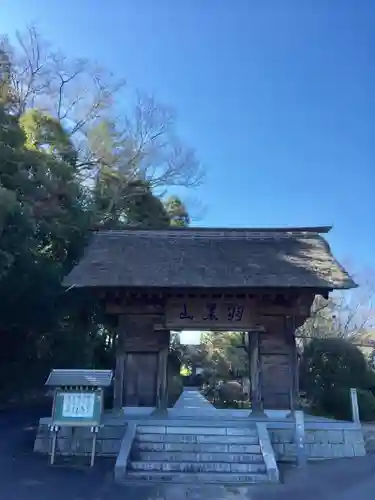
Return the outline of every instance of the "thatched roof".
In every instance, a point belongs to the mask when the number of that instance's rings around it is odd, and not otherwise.
[[[94,233],[82,259],[64,281],[64,286],[94,287],[217,288],[286,288],[344,289],[356,287],[355,283],[332,255],[328,243],[320,234],[329,231],[329,227],[316,228],[258,229],[233,229],[199,228],[156,230],[131,229],[112,231],[103,231]]]

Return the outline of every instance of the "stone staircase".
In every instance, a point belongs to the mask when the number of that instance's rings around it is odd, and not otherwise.
[[[128,481],[171,481],[183,483],[193,482],[214,483],[250,483],[269,482],[274,480],[267,471],[265,460],[261,448],[256,425],[250,423],[245,426],[236,426],[230,423],[218,425],[210,424],[202,425],[199,421],[194,425],[184,425],[180,422],[169,422],[164,425],[146,424],[138,425],[132,445],[124,479]]]

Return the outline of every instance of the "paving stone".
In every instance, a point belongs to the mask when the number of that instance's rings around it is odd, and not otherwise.
[[[257,435],[257,430],[254,428],[245,428],[241,427],[239,428],[227,428],[226,430],[226,434],[232,436],[232,435],[247,436],[251,436],[256,437]]]
[[[138,442],[137,445],[137,449],[143,451],[152,451],[156,452],[159,451],[163,451],[167,445],[166,444],[157,442],[158,443],[146,442]]]
[[[174,442],[189,443],[193,443],[198,442],[197,439],[200,436],[190,435],[176,435],[170,434],[172,435],[162,434],[138,434],[136,437],[136,441],[153,442],[163,442],[167,443]],[[217,436],[211,436],[209,437],[214,438],[214,443]]]
[[[103,439],[122,439],[125,433],[126,429],[126,425],[122,426],[107,426],[103,427],[99,430],[98,437],[98,438]]]
[[[46,447],[45,438],[42,438],[38,436],[35,440],[34,445],[34,451],[37,452],[42,453],[46,453]],[[48,441],[47,442],[48,444]]]
[[[366,451],[364,443],[353,443],[353,448],[355,457],[356,456],[364,456],[366,455]]]
[[[332,447],[332,445],[328,443],[324,443],[326,444],[320,444],[320,457],[323,458],[332,458],[334,457]]]
[[[226,453],[228,450],[228,445],[224,444],[199,443],[165,443],[164,446],[165,451],[181,451],[201,453],[205,452],[212,453]]]
[[[270,482],[266,474],[250,474],[222,473],[196,473],[192,474],[186,473],[179,473],[179,474],[164,472],[152,472],[152,474],[142,471],[131,471],[124,477],[124,481],[131,482],[135,480],[150,481],[164,481],[168,483],[173,482],[182,483],[209,484],[211,483],[216,484],[221,483],[232,484],[241,483],[245,484]]]
[[[315,442],[315,436],[314,432],[310,431],[307,431],[305,434],[305,443],[309,443],[310,444]]]
[[[188,427],[190,426],[182,427],[171,427],[167,426],[167,434],[183,434],[185,435],[190,434],[207,436],[210,435],[226,435],[227,433],[225,427]]]
[[[286,443],[284,446],[284,451],[285,455],[289,456],[291,457],[296,456],[296,444],[292,443]]]
[[[130,470],[169,472],[188,472],[192,473],[213,472],[228,472],[249,473],[253,472],[257,473],[262,472],[266,472],[265,464],[242,464],[215,462],[200,463],[198,462],[162,462],[140,461],[130,461]]]
[[[103,454],[110,455],[117,455],[120,450],[121,442],[122,441],[114,439],[108,440],[110,439],[106,440],[101,440],[100,445],[101,443],[101,451]]]
[[[38,436],[48,436],[50,433],[49,429],[47,425],[39,425],[37,433]]]
[[[331,443],[343,443],[344,441],[344,434],[342,430],[329,430],[328,433],[328,441]]]
[[[260,445],[256,444],[230,444],[228,447],[228,451],[234,453],[261,453]]]
[[[242,436],[244,435],[238,436],[233,435],[231,436],[205,436],[197,436],[197,442],[202,443],[216,443],[221,444],[219,443],[240,444],[258,444],[259,440],[257,436]]]
[[[332,452],[332,456],[336,458],[341,458],[345,456],[344,453],[345,453],[344,444],[339,444],[333,443],[331,447]]]
[[[352,444],[353,443],[361,443],[364,441],[363,432],[364,431],[358,430],[344,430],[344,442]]]
[[[226,453],[211,453],[179,452],[164,452],[166,451],[158,452],[140,451],[135,455],[142,461],[163,461],[186,462],[220,462],[243,463],[263,463],[263,456],[260,454],[244,454],[236,453],[238,454]]]
[[[231,464],[227,463],[207,463],[187,462],[183,463],[165,462],[137,461],[130,461],[130,469],[135,470],[147,471],[174,472],[231,472]]]
[[[354,448],[353,444],[345,443],[343,446],[344,453],[344,457],[353,457],[355,456],[354,452]]]
[[[329,431],[323,430],[318,430],[314,432],[314,439],[315,443],[321,443],[321,444],[329,442]]]
[[[165,434],[166,432],[166,426],[153,426],[149,425],[145,426],[141,425],[143,426],[137,426],[137,433],[154,434]]]
[[[230,468],[231,472],[244,473],[258,473],[262,472],[266,473],[266,467],[264,463],[262,464],[240,464],[234,463],[230,465]]]
[[[313,444],[311,445],[311,449],[310,456],[313,458],[331,458],[334,456],[332,448],[332,445],[317,443],[318,444]]]
[[[278,435],[280,444],[281,443],[292,443],[294,440],[294,435],[292,430],[285,429],[281,429],[276,431]]]

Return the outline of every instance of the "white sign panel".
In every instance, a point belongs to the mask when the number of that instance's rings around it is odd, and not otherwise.
[[[69,418],[90,418],[94,416],[95,393],[72,393],[65,393],[63,397],[63,402],[62,417]]]

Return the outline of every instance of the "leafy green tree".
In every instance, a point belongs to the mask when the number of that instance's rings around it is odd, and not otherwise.
[[[171,226],[185,227],[190,225],[190,218],[185,205],[184,204],[181,199],[175,196],[171,196],[165,201],[164,205],[167,213],[169,217]]]
[[[13,99],[11,81],[11,65],[10,60],[8,55],[5,51],[0,49],[0,104],[5,107],[10,108],[13,103]]]
[[[206,332],[202,334],[202,340],[200,345],[195,345],[177,346],[181,355],[182,362],[191,372],[195,373],[195,367],[203,368],[206,378],[210,379],[212,383],[219,381],[224,381],[239,377],[248,377],[248,367],[247,356],[244,350],[240,347],[242,343],[242,335],[238,332]]]
[[[114,98],[121,85],[108,78],[88,61],[72,61],[48,48],[35,28],[30,28],[26,34],[18,33],[16,46],[5,37],[0,42],[0,332],[3,348],[0,354],[0,380],[7,381],[8,390],[26,383],[40,385],[51,367],[112,366],[116,333],[99,304],[84,292],[66,292],[61,285],[62,279],[81,255],[92,228],[144,227],[161,228],[189,222],[187,211],[177,197],[163,202],[165,190],[175,186],[189,187],[198,183],[200,168],[193,152],[177,139],[173,113],[150,97],[139,95],[119,120],[111,121]],[[5,376],[10,372],[20,375],[9,381]]]
[[[161,200],[154,195],[145,181],[133,181],[127,182],[125,178],[119,173],[111,173],[111,175],[101,177],[97,179],[97,184],[94,191],[94,198],[96,217],[98,221],[98,226],[108,228],[119,228],[127,226],[138,227],[145,227],[159,229],[168,227],[170,223],[170,218]]]
[[[0,108],[0,235],[0,273],[1,277],[0,298],[0,331],[2,336],[1,367],[6,371],[10,366],[25,368],[38,360],[51,360],[51,334],[58,334],[65,304],[59,304],[63,291],[61,284],[62,278],[82,250],[89,220],[82,203],[80,185],[75,175],[73,166],[40,147],[29,148],[26,135],[15,116]],[[46,366],[39,361],[38,368],[45,374]],[[30,373],[28,380],[32,379],[31,373],[36,374],[36,366]]]
[[[78,160],[78,154],[67,132],[63,128],[60,122],[56,119],[35,109],[30,109],[23,114],[20,118],[20,125],[26,136],[26,147],[32,150],[40,151],[42,150],[74,167]]]

